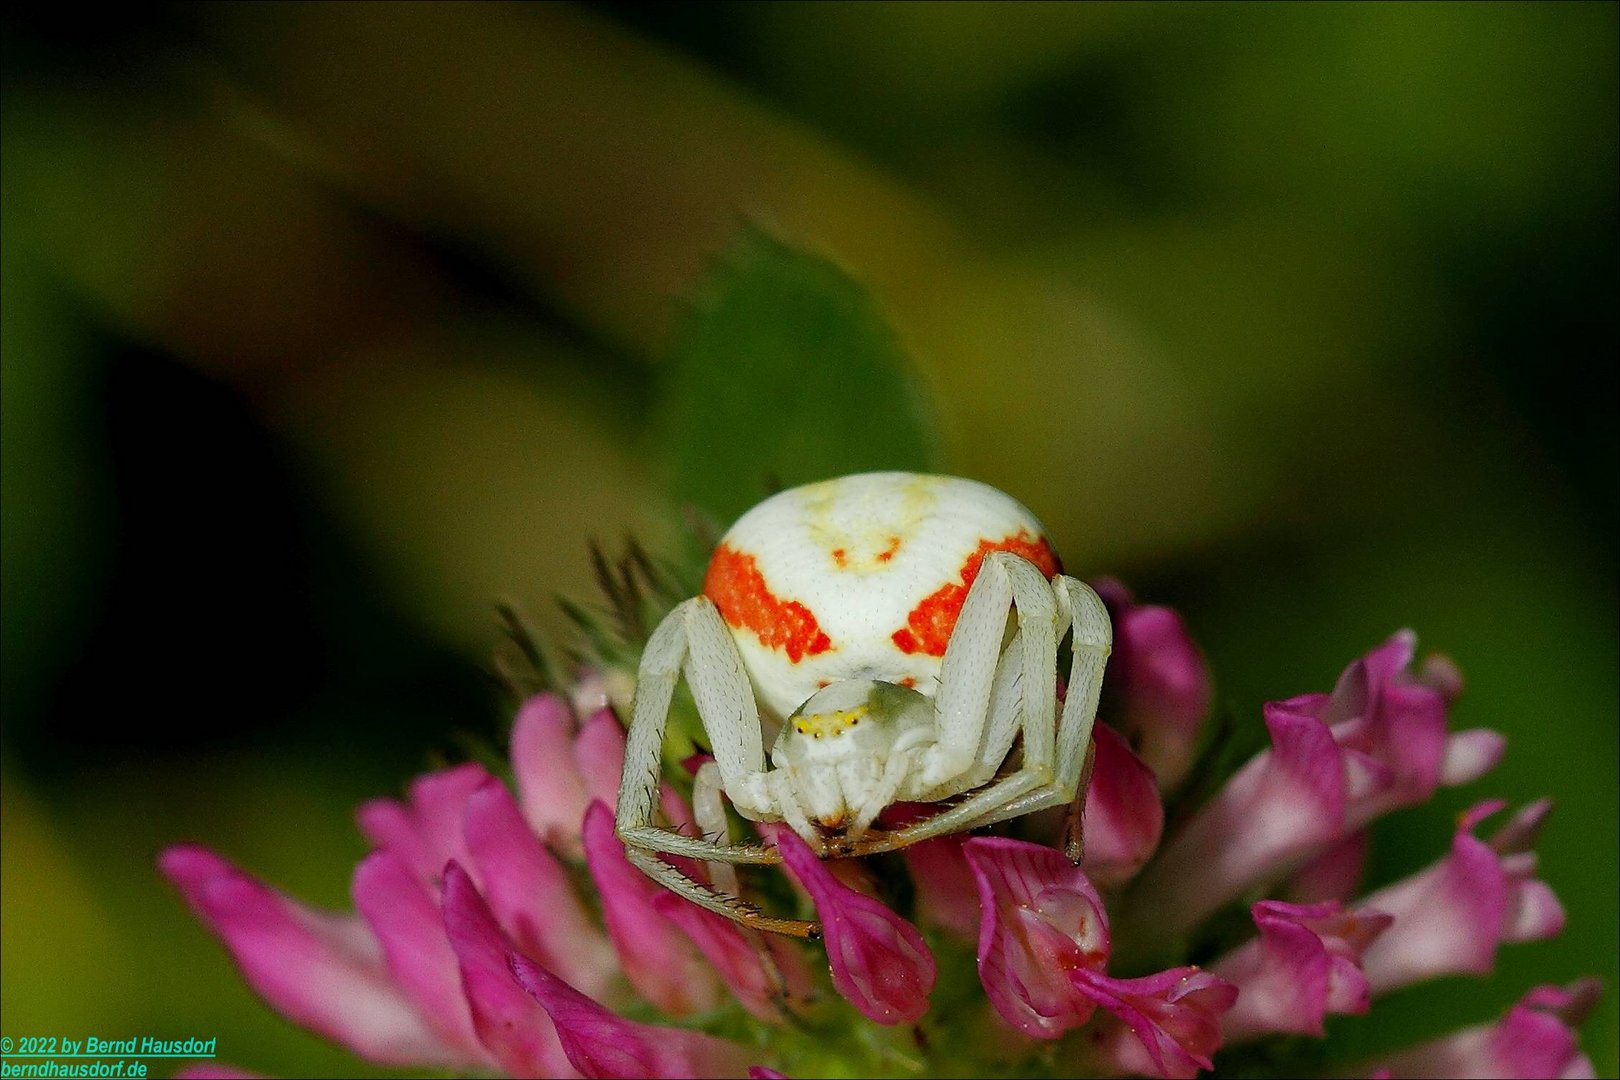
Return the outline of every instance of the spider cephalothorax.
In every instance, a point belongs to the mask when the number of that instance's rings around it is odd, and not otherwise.
[[[1112,631],[1102,602],[1086,584],[1064,575],[1037,519],[1008,495],[972,480],[905,473],[871,473],[785,490],[748,511],[722,538],[710,563],[702,595],[682,603],[657,627],[643,654],[618,808],[618,830],[631,861],[681,895],[752,926],[808,934],[812,924],[771,918],[686,876],[655,853],[667,852],[722,864],[776,862],[774,847],[728,844],[720,792],[749,820],[784,822],[825,856],[885,851],[1072,801],[1080,784]],[[652,817],[661,747],[675,681],[684,670],[716,759],[699,770],[694,800],[704,838],[687,836],[656,826]],[[879,813],[892,802],[944,802],[950,808],[890,832],[870,828]],[[1071,629],[1073,661],[1061,715],[1057,704],[1058,646]],[[714,885],[734,893],[735,875],[721,871]],[[1003,768],[1022,734],[1016,769]],[[767,762],[765,728],[778,731]]]

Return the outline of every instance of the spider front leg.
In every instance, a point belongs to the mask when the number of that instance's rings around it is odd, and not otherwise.
[[[616,830],[632,863],[669,889],[707,908],[750,927],[802,937],[815,935],[815,923],[769,917],[739,898],[714,891],[656,856],[660,852],[725,863],[777,863],[781,857],[774,847],[720,844],[706,838],[685,836],[653,824],[653,809],[660,780],[662,745],[676,681],[684,669],[726,791],[745,814],[768,815],[761,728],[752,690],[736,647],[711,601],[699,596],[680,604],[655,630],[644,651],[640,667],[616,815]]]

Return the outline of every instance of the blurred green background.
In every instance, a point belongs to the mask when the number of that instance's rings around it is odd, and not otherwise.
[[[1598,972],[1611,990],[1585,1030],[1600,1076],[1617,1070],[1617,662],[1616,593],[1617,5],[605,4],[584,5],[385,4],[7,8],[3,76],[3,681],[0,1004],[6,1035],[218,1037],[223,1059],[289,1074],[364,1075],[364,1068],[261,1008],[150,865],[161,844],[199,838],[304,898],[341,906],[360,844],[350,809],[505,721],[488,666],[495,596],[515,596],[555,631],[554,593],[589,600],[588,537],[672,544],[678,515],[660,377],[700,272],[750,222],[837,261],[873,290],[916,367],[945,468],[1004,487],[1046,520],[1072,573],[1125,577],[1144,599],[1178,605],[1213,661],[1221,708],[1253,725],[1265,700],[1328,687],[1346,662],[1403,624],[1457,660],[1470,680],[1456,723],[1507,732],[1511,750],[1494,775],[1380,826],[1370,879],[1387,881],[1440,855],[1458,810],[1483,796],[1557,798],[1542,865],[1571,917],[1558,941],[1504,949],[1496,977],[1420,987],[1333,1031],[1346,1058],[1494,1015],[1533,983]],[[712,480],[745,506],[769,478],[737,474]]]

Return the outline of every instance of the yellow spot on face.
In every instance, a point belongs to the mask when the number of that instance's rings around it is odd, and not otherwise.
[[[795,720],[795,730],[801,734],[809,734],[818,739],[825,736],[838,737],[850,728],[856,726],[869,710],[868,706],[862,705],[850,710],[837,710],[827,713],[810,714]]]

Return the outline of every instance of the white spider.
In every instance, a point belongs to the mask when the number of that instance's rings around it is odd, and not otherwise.
[[[747,820],[784,822],[824,857],[872,854],[1078,800],[1112,631],[1105,607],[1090,586],[1062,574],[1038,520],[1012,498],[981,483],[957,478],[890,472],[855,475],[777,493],[745,514],[721,540],[708,569],[703,594],[676,606],[651,636],[641,661],[617,813],[617,831],[632,862],[674,892],[749,926],[805,937],[817,932],[813,923],[769,917],[737,898],[735,863],[778,863],[775,847],[730,843],[720,791]],[[654,824],[663,737],[676,680],[684,670],[715,758],[696,775],[693,804],[702,837],[688,836]],[[946,810],[889,832],[870,828],[882,809],[897,801],[933,803],[956,798]],[[713,890],[658,857],[660,852],[711,862]],[[1072,628],[1072,666],[1060,717],[1057,710],[1058,644]],[[1002,769],[1019,734],[1023,743],[1015,768]],[[777,732],[768,765],[763,752],[767,725]]]

